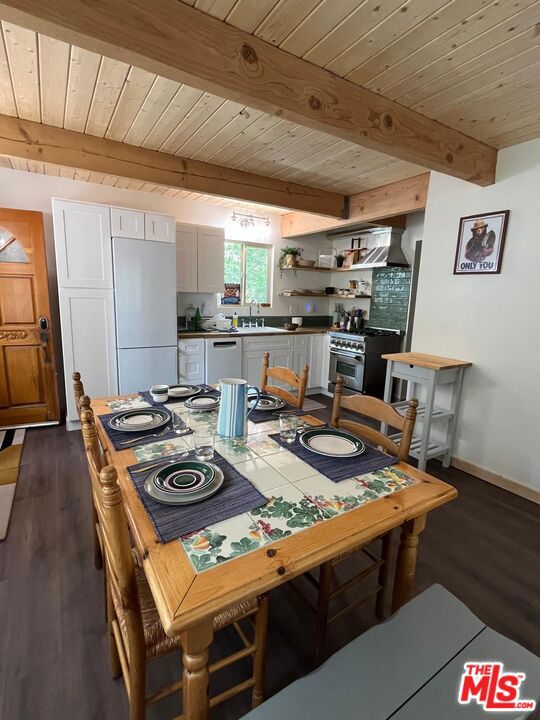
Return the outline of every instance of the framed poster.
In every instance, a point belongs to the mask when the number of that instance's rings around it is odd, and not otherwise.
[[[454,274],[493,274],[500,273],[507,225],[509,214],[509,210],[475,215],[461,218],[459,228],[454,269]]]

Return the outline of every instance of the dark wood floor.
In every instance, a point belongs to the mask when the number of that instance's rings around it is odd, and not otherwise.
[[[79,434],[60,428],[33,429],[27,433],[9,537],[0,545],[0,719],[5,720],[103,720],[128,718],[128,704],[121,680],[111,680],[108,668],[103,617],[101,573],[93,570],[89,519],[90,497]],[[415,593],[438,581],[464,601],[484,622],[540,655],[540,574],[539,569],[540,507],[456,470],[444,470],[435,462],[427,470],[457,487],[460,498],[431,514],[421,541]],[[312,668],[313,628],[311,617],[296,594],[287,585],[272,593],[267,670],[267,693],[272,694]],[[329,649],[336,650],[375,622],[372,605],[367,605],[331,631]],[[178,656],[152,663],[149,684],[175,677],[181,665]],[[212,717],[228,720],[241,717],[250,708],[247,694],[213,711]],[[147,712],[150,720],[171,718],[179,711],[179,700],[172,698]],[[231,646],[233,638],[228,633],[217,638],[214,653]]]

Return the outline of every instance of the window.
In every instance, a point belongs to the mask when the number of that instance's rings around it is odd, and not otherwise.
[[[233,241],[226,241],[224,253],[225,259],[224,284],[224,292],[221,298],[221,305],[247,305],[251,302],[262,303],[270,303],[271,291],[272,246],[263,244]]]

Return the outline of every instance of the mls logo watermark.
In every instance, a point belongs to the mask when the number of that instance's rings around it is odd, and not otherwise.
[[[465,705],[474,702],[480,705],[488,712],[504,712],[520,710],[534,710],[536,706],[536,700],[520,699],[520,686],[526,677],[525,673],[505,672],[502,662],[490,662],[474,661],[465,663],[458,696],[458,702]]]

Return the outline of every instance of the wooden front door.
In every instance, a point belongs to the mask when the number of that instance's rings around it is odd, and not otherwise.
[[[0,427],[59,421],[59,409],[53,344],[51,334],[51,323],[42,213],[37,212],[6,209],[0,209]]]

